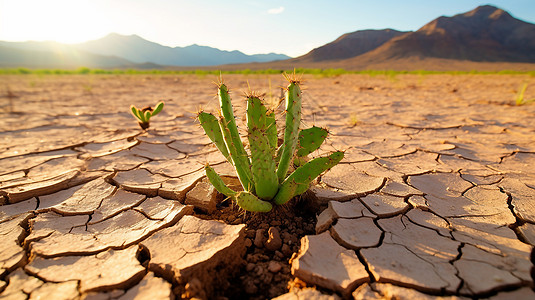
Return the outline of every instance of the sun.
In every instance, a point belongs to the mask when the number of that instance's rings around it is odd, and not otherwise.
[[[41,41],[45,40],[66,43],[76,43],[86,41],[89,39],[101,37],[109,32],[109,18],[104,17],[91,1],[47,0],[49,1],[31,0],[27,1],[5,0],[0,0],[0,39],[4,40],[19,41],[34,40]]]

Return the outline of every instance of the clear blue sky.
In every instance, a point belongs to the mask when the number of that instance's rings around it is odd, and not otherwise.
[[[492,1],[462,0],[352,0],[295,0],[291,1],[226,0],[0,0],[0,41],[52,40],[68,43],[74,43],[100,38],[112,32],[128,35],[136,34],[148,40],[168,46],[184,46],[195,44],[210,46],[226,50],[239,50],[248,54],[275,52],[295,56],[301,55],[346,33],[358,30],[391,28],[399,30],[415,30],[441,15],[450,16],[471,10],[480,5],[489,4],[506,10],[516,18],[535,23],[535,0],[498,0]]]

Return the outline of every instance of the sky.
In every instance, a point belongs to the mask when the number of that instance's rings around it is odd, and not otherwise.
[[[55,41],[65,43],[78,43],[101,38],[112,32],[127,35],[135,34],[147,40],[171,47],[182,47],[194,44],[213,47],[223,50],[238,50],[247,54],[268,53],[281,53],[294,57],[305,54],[311,50],[334,40],[342,34],[365,29],[381,29],[390,28],[405,31],[416,30],[439,16],[450,16],[471,10],[480,5],[490,4],[505,10],[517,18],[535,24],[535,0],[497,0],[493,1],[461,0],[352,0],[295,0],[289,1],[263,0],[0,0],[0,40],[9,41]]]

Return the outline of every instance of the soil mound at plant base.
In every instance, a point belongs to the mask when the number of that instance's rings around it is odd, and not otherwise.
[[[219,209],[210,214],[198,213],[194,216],[201,218],[221,220],[228,224],[245,224],[245,244],[247,249],[244,258],[244,263],[238,274],[228,280],[228,284],[215,287],[214,296],[223,296],[232,299],[269,299],[286,293],[295,277],[291,274],[290,261],[295,253],[299,250],[301,237],[315,233],[316,217],[310,204],[305,195],[302,199],[295,199],[283,206],[276,206],[270,213],[250,213],[231,206],[227,202],[223,202]]]

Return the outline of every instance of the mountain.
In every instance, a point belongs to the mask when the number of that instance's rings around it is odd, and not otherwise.
[[[7,47],[0,43],[0,67],[17,68],[15,67],[38,68],[45,68],[72,69],[84,66],[89,66],[93,68],[125,68],[150,69],[162,67],[155,64],[135,64],[125,59],[113,56],[105,56],[89,53],[66,47],[55,47],[53,51],[47,51],[27,50],[23,47],[19,48],[13,47]]]
[[[42,68],[46,65],[52,67],[58,66],[65,67],[73,64],[77,67],[82,66],[97,68],[121,68],[126,66],[139,68],[173,66],[205,66],[257,62],[266,62],[291,58],[285,55],[272,53],[266,54],[247,55],[239,51],[225,51],[210,47],[195,45],[184,47],[169,47],[148,41],[136,35],[125,36],[113,33],[101,39],[71,45],[54,42],[37,42],[33,41],[23,42],[10,42],[0,41],[0,66],[14,65],[32,67],[35,62],[36,67]],[[57,53],[64,55],[67,61],[63,62],[58,59]],[[31,51],[37,51],[36,55],[44,60],[32,58]],[[17,55],[8,49],[15,49],[22,52]],[[77,55],[82,55],[84,59],[79,59],[80,64],[77,63]],[[6,61],[7,56],[8,55],[14,60]],[[46,62],[45,57],[50,60]]]
[[[101,55],[112,55],[119,56],[136,63],[151,62],[162,65],[181,66],[204,66],[236,63],[263,62],[288,59],[289,57],[285,55],[272,53],[268,54],[247,55],[239,51],[225,51],[210,47],[205,46],[193,45],[185,47],[169,47],[148,41],[136,35],[125,36],[113,33],[101,39],[75,45],[77,49]]]
[[[503,10],[486,4],[468,12],[450,17],[440,17],[430,22],[416,31],[399,36],[392,39],[381,46],[352,60],[359,61],[381,61],[412,58],[434,58],[483,62],[524,62],[535,63],[535,24],[528,23],[514,18],[510,14]]]
[[[317,62],[344,59],[354,57],[365,53],[375,49],[393,38],[407,33],[391,29],[385,29],[383,30],[363,30],[345,34],[341,36],[334,41],[318,48],[314,49],[305,55],[299,57],[294,60],[296,62]]]

